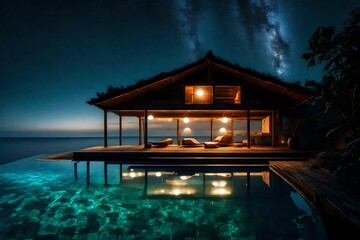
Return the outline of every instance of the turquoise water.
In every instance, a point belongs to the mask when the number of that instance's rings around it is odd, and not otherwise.
[[[103,163],[91,163],[91,185],[86,185],[85,163],[79,163],[79,180],[75,180],[73,174],[73,163],[69,161],[44,161],[36,160],[40,155],[0,165],[0,239],[182,239],[327,239],[325,230],[319,216],[289,185],[267,169],[230,169],[219,171],[213,168],[195,172],[188,169],[156,169],[146,172],[140,169],[130,169],[124,165],[122,175],[120,180],[119,165],[109,165],[109,185],[105,187],[103,176]]]
[[[73,163],[69,161],[43,161],[35,160],[45,155],[103,144],[103,138],[0,138],[0,149],[2,156],[0,163],[0,239],[326,239],[326,232],[319,216],[290,186],[268,170],[228,169],[219,173],[214,168],[196,172],[188,170],[170,169],[156,169],[146,172],[140,169],[130,170],[124,164],[121,179],[118,165],[109,165],[108,172],[109,185],[105,187],[103,176],[103,163],[91,163],[91,185],[86,185],[85,163],[79,163],[79,180],[75,180],[73,174]],[[122,140],[125,145],[138,143],[137,137],[127,137]],[[118,138],[109,138],[109,144],[114,146],[118,143]],[[201,142],[208,139],[197,137]]]

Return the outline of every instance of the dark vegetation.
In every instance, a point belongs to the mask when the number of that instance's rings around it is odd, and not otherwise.
[[[329,149],[319,154],[317,158],[318,166],[327,169],[334,175],[354,186],[360,190],[360,85],[360,8],[357,8],[352,11],[348,20],[344,22],[343,29],[336,31],[335,27],[319,27],[313,34],[309,42],[309,52],[303,54],[303,58],[307,61],[309,68],[320,64],[323,68],[323,78],[319,83],[312,81],[307,82],[308,86],[321,94],[325,112],[336,110],[341,116],[334,127],[326,134],[329,144]]]

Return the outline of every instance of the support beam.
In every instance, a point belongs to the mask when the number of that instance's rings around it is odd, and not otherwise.
[[[231,129],[232,139],[232,143],[234,140],[234,121],[235,120],[231,119]]]
[[[279,146],[280,129],[280,114],[278,110],[275,110],[274,113],[274,132],[273,130],[274,137],[275,147],[278,146]]]
[[[271,130],[272,142],[272,146],[273,148],[276,147],[275,132],[275,113],[276,112],[272,111],[271,120]]]
[[[119,175],[120,185],[122,181],[122,174],[123,176],[122,171],[122,164],[120,164],[120,165],[119,169],[120,167],[119,171]]]
[[[142,145],[142,127],[141,120],[141,116],[138,117],[138,121],[139,135],[139,145]]]
[[[88,160],[86,163],[86,180],[88,186],[90,183],[90,163]]]
[[[147,196],[148,190],[148,170],[146,167],[145,172],[145,177],[144,175],[145,180],[144,187],[143,195],[144,197]]]
[[[180,138],[181,140],[180,131],[180,120],[178,119],[176,120],[177,124],[177,145],[180,145]]]
[[[248,109],[246,112],[247,116],[246,114],[246,145],[249,149],[250,147],[250,138],[251,140],[250,131],[250,112]]]
[[[247,191],[247,196],[250,196],[250,186],[251,182],[250,181],[251,177],[250,176],[250,172],[247,172],[247,183],[246,187]]]
[[[122,143],[122,116],[119,116],[119,144],[121,147]]]
[[[207,174],[203,173],[203,184],[202,195],[205,196],[206,190],[206,175]]]
[[[108,141],[107,137],[108,139],[107,126],[107,110],[104,110],[104,147],[107,147],[108,145]]]
[[[213,119],[211,119],[210,122],[210,141],[213,141]]]
[[[144,144],[145,148],[148,148],[152,146],[148,144],[148,112],[146,109],[144,112]]]
[[[79,161],[75,162],[74,163],[74,176],[76,180],[78,180],[78,176],[77,165],[79,162]]]
[[[105,160],[104,163],[104,181],[105,185],[108,185],[108,179],[107,164]]]

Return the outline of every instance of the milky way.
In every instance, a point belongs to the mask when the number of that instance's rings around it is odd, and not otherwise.
[[[224,13],[223,19],[218,19],[220,25],[232,26],[232,31],[239,34],[233,36],[240,45],[244,46],[244,40],[240,37],[245,37],[245,45],[250,47],[242,47],[241,52],[252,50],[256,54],[264,54],[264,52],[269,55],[267,64],[273,68],[273,72],[283,78],[286,74],[286,67],[289,56],[289,44],[285,37],[284,26],[278,11],[277,1],[265,0],[244,0],[222,1],[212,5],[206,1],[182,0],[174,0],[172,5],[175,16],[178,22],[177,26],[183,40],[186,49],[189,53],[190,60],[194,60],[200,57],[206,49],[206,43],[201,41],[201,39],[206,39],[210,36],[201,36],[200,22],[205,22],[210,19],[202,19],[210,16],[206,12],[215,11],[211,8],[218,8],[227,9]],[[214,36],[220,39],[222,36]],[[229,6],[224,8],[224,4]],[[258,47],[263,48],[259,51]],[[240,51],[236,54],[241,54]]]

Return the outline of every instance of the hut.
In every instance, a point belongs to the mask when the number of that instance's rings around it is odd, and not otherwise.
[[[113,113],[119,116],[119,145],[122,145],[122,117],[133,116],[139,118],[139,144],[149,148],[148,133],[148,121],[153,118],[160,119],[169,119],[176,121],[177,133],[176,144],[181,145],[180,121],[202,120],[210,122],[209,136],[210,140],[214,138],[213,133],[213,124],[214,120],[222,119],[231,122],[231,128],[226,132],[231,132],[235,142],[240,142],[248,148],[253,144],[266,145],[274,147],[284,144],[286,140],[281,134],[283,127],[283,117],[286,112],[311,99],[315,96],[314,92],[297,84],[287,83],[269,75],[261,74],[255,71],[232,64],[208,52],[203,58],[194,63],[167,73],[162,73],[150,79],[140,81],[134,85],[123,88],[112,88],[110,92],[89,100],[88,103],[103,110],[104,118],[104,146],[108,146],[107,113]],[[236,129],[233,124],[240,120],[245,123],[243,129]],[[255,123],[261,127],[254,132],[251,127]]]

